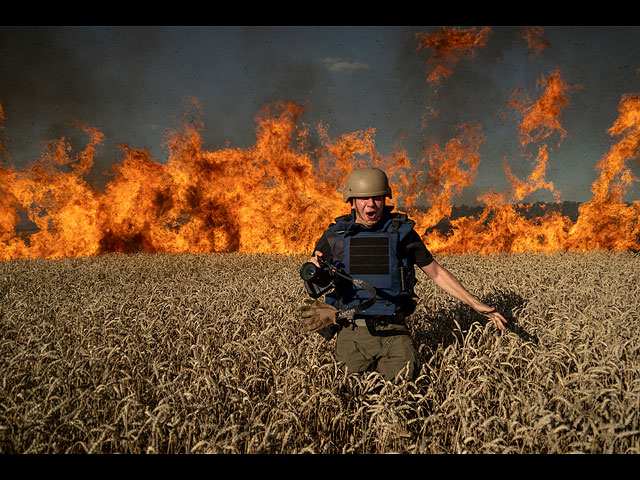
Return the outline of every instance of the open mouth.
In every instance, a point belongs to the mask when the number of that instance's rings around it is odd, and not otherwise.
[[[371,211],[365,211],[365,219],[369,221],[373,221],[375,220],[377,215],[377,211],[373,210]]]

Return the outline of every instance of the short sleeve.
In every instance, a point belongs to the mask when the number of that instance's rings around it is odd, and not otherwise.
[[[435,259],[415,230],[412,230],[405,238],[401,246],[405,256],[413,256],[416,265],[421,268],[426,266],[433,262]]]

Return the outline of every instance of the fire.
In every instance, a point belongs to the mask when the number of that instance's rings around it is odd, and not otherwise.
[[[622,137],[617,143],[613,144],[609,151],[599,162],[597,166],[600,176],[593,184],[591,189],[593,196],[590,201],[580,206],[580,216],[570,231],[568,248],[581,251],[599,248],[606,248],[616,250],[638,250],[640,242],[640,201],[629,205],[622,201],[631,184],[638,181],[627,164],[633,159],[638,160],[640,152],[640,95],[628,95],[623,98],[618,106],[619,116],[615,123],[608,131],[609,135]]]
[[[552,135],[558,135],[560,144],[567,134],[561,124],[561,112],[569,105],[569,93],[581,86],[567,86],[557,70],[539,81],[539,86],[544,89],[539,99],[532,101],[524,97],[519,89],[515,91],[509,105],[520,112],[519,135],[522,154],[525,158],[533,158],[533,167],[527,179],[523,180],[516,177],[507,163],[503,168],[511,186],[511,191],[500,193],[489,191],[478,198],[485,206],[478,218],[466,217],[450,221],[448,232],[433,228],[437,218],[446,220],[452,209],[449,195],[450,185],[463,188],[474,180],[478,161],[473,153],[467,152],[460,157],[450,151],[446,156],[446,161],[436,168],[433,160],[429,159],[430,186],[438,192],[430,194],[430,208],[428,216],[413,212],[419,221],[420,230],[426,229],[424,239],[432,251],[446,253],[550,252],[560,250],[584,251],[593,249],[640,250],[639,201],[629,205],[622,201],[629,187],[637,180],[625,164],[638,155],[638,122],[637,95],[624,98],[620,106],[620,117],[609,131],[610,135],[624,135],[620,141],[598,165],[601,177],[592,185],[593,199],[580,207],[580,215],[575,224],[567,217],[553,211],[541,218],[529,219],[518,211],[518,202],[539,189],[549,190],[558,201],[562,192],[555,190],[553,183],[545,179],[550,147],[547,142]],[[461,30],[444,28],[434,34],[417,34],[421,40],[419,48],[433,48],[436,54],[428,62],[436,65],[427,79],[437,86],[453,71],[444,64],[454,65],[466,54],[475,55],[475,49],[484,47],[492,30],[486,28]],[[520,32],[531,50],[537,55],[549,45],[542,37],[544,30],[538,27],[531,27]],[[462,157],[470,167],[461,178],[459,166]],[[535,158],[527,149],[538,146]]]
[[[544,143],[539,145],[532,172],[524,182],[513,175],[507,164],[504,168],[513,190],[505,193],[487,192],[479,198],[486,206],[478,217],[462,218],[451,222],[453,228],[447,235],[435,230],[424,237],[431,250],[448,253],[551,252],[560,250],[583,251],[598,249],[637,251],[640,247],[640,202],[625,204],[622,199],[631,185],[638,180],[627,165],[640,152],[640,95],[624,97],[619,106],[620,117],[609,130],[610,135],[622,135],[621,139],[597,165],[601,175],[592,185],[593,199],[580,206],[580,215],[575,224],[567,217],[553,211],[540,218],[530,219],[518,211],[518,202],[534,191],[545,187],[559,199],[560,193],[554,189],[553,183],[545,180],[549,146]],[[523,149],[531,144],[546,141],[554,132],[564,139],[566,133],[558,120],[562,110],[568,103],[568,93],[571,89],[562,80],[559,72],[554,72],[539,83],[546,88],[538,101],[512,101],[511,105],[521,110],[523,118],[519,126],[521,145]]]
[[[462,58],[466,55],[471,57],[475,56],[475,49],[485,47],[492,31],[489,27],[477,28],[472,28],[464,30],[455,28],[443,27],[439,31],[432,33],[418,32],[415,36],[419,41],[418,50],[427,49],[433,49],[435,53],[428,63],[435,66],[427,78],[427,81],[435,86],[439,84],[453,73],[453,69]]]
[[[476,176],[480,159],[479,148],[486,138],[479,132],[480,126],[467,124],[460,127],[458,136],[448,141],[444,148],[435,143],[426,148],[426,156],[419,169],[419,174],[413,174],[410,180],[404,182],[407,187],[405,196],[400,199],[422,230],[434,226],[441,220],[449,217],[453,208],[452,201],[455,196],[472,183]],[[426,213],[419,211],[418,200],[422,194],[425,198],[430,207]]]
[[[521,36],[527,43],[529,51],[535,56],[540,56],[542,52],[545,48],[549,46],[549,42],[543,39],[544,29],[536,26],[532,26],[524,29],[520,32]]]
[[[83,178],[92,166],[96,146],[104,139],[97,130],[82,126],[90,138],[87,148],[74,158],[65,139],[50,143],[42,158],[24,171],[19,172],[10,167],[0,170],[3,210],[1,221],[2,258],[70,257],[110,252],[213,252],[228,251],[270,253],[300,253],[310,249],[318,234],[319,225],[325,225],[344,209],[338,181],[356,154],[365,153],[367,136],[348,136],[337,142],[327,144],[327,152],[344,163],[322,182],[317,181],[317,171],[307,147],[307,130],[297,126],[303,108],[290,103],[268,105],[257,118],[257,143],[250,149],[227,148],[212,152],[202,149],[201,124],[190,122],[169,136],[168,143],[170,154],[167,163],[160,163],[145,150],[122,146],[123,161],[113,167],[113,178],[102,193],[92,189]],[[21,210],[35,224],[37,232],[23,238],[15,232]]]
[[[144,149],[121,145],[122,158],[112,169],[112,178],[101,192],[85,181],[104,138],[100,131],[86,124],[75,124],[87,137],[87,146],[76,154],[65,137],[48,143],[40,159],[19,171],[9,161],[0,165],[0,255],[1,259],[88,256],[109,252],[235,252],[308,254],[325,227],[336,217],[349,211],[339,192],[348,173],[356,166],[375,165],[386,170],[392,183],[394,205],[410,214],[429,249],[435,253],[551,252],[558,250],[585,251],[594,249],[640,250],[640,202],[629,204],[622,201],[629,188],[637,181],[628,164],[640,153],[640,95],[627,95],[620,101],[618,118],[607,133],[618,140],[596,166],[599,176],[591,188],[593,199],[582,205],[576,222],[554,210],[534,220],[523,215],[521,203],[532,193],[544,188],[558,201],[562,195],[546,177],[550,153],[566,136],[561,120],[563,110],[569,105],[571,93],[580,86],[568,86],[557,69],[539,80],[539,95],[531,100],[520,88],[514,91],[508,103],[520,118],[518,133],[521,156],[532,165],[528,177],[520,178],[514,174],[507,158],[503,168],[511,188],[504,192],[487,191],[477,199],[484,205],[481,214],[450,220],[455,196],[474,183],[481,160],[480,148],[486,139],[480,124],[463,124],[445,144],[427,143],[421,158],[411,159],[400,142],[387,157],[377,151],[374,128],[341,134],[332,139],[328,125],[316,125],[319,142],[310,140],[311,126],[302,122],[304,107],[290,102],[271,103],[256,115],[256,144],[246,148],[204,149],[201,134],[205,126],[198,120],[199,102],[193,98],[195,114],[167,136],[168,159],[159,162]],[[419,49],[435,49],[429,81],[439,86],[462,57],[485,46],[492,30],[486,28],[465,30],[443,29],[431,35],[421,34]],[[32,233],[20,232],[18,226],[25,215],[34,226]],[[542,46],[540,30],[529,31],[529,39]],[[7,159],[6,141],[0,137],[0,154]],[[5,117],[0,105],[0,129]]]

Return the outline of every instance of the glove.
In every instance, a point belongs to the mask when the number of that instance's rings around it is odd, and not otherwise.
[[[304,326],[304,330],[308,332],[317,332],[336,322],[337,314],[338,310],[322,301],[314,299],[306,298],[303,305],[300,310],[300,312]]]

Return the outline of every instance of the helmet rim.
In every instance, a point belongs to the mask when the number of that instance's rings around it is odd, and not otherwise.
[[[343,192],[343,199],[346,204],[352,198],[366,198],[380,196],[392,198],[392,194],[386,174],[380,169],[376,167],[362,167],[352,171],[347,178]]]

